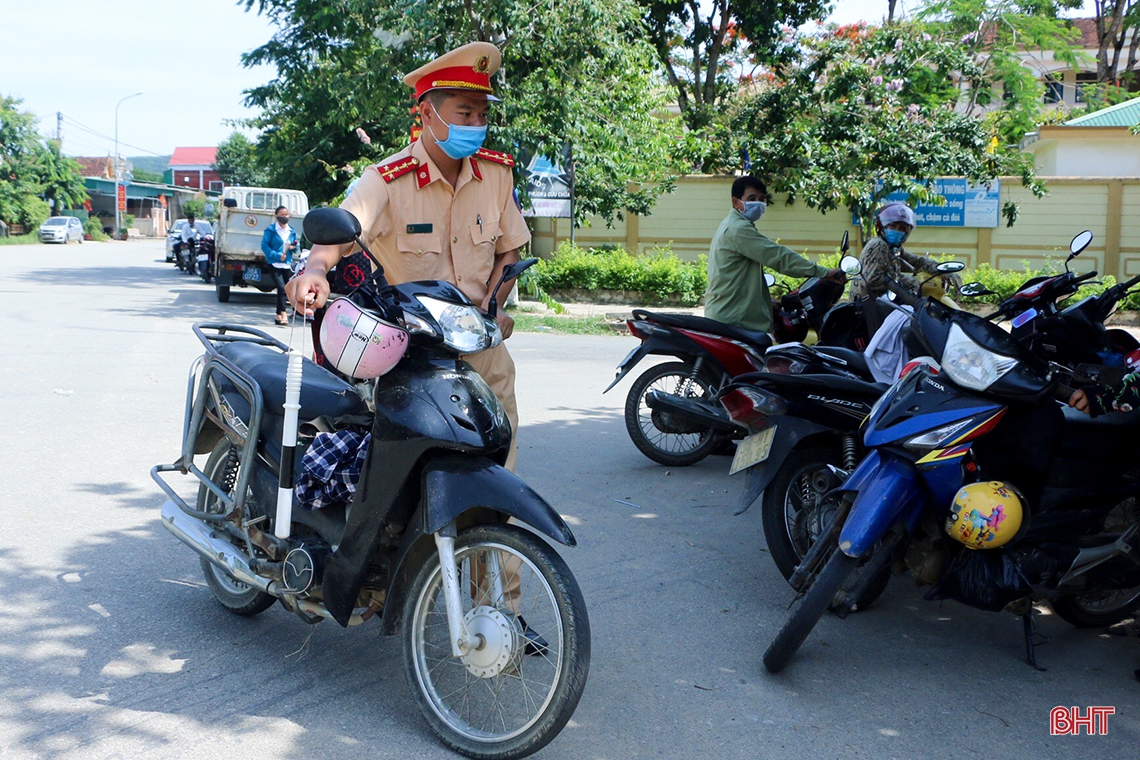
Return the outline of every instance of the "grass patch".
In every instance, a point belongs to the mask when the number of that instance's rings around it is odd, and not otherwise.
[[[38,243],[38,234],[35,232],[17,236],[0,237],[0,245],[19,245],[34,244]]]
[[[609,322],[606,317],[600,315],[594,316],[571,316],[539,315],[516,311],[511,313],[515,324],[514,328],[515,332],[546,332],[564,334],[591,335],[612,335],[617,334],[608,326]]]

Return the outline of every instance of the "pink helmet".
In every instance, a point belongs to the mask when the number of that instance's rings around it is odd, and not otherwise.
[[[408,334],[402,328],[380,319],[371,313],[362,309],[347,298],[335,298],[329,300],[320,328],[320,339],[321,349],[329,363],[344,375],[358,379],[370,379],[383,375],[392,369],[404,355],[408,344]]]

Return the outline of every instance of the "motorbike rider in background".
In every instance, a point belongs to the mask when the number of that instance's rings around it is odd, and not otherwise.
[[[876,298],[887,293],[887,283],[891,278],[911,292],[919,293],[920,280],[903,272],[902,262],[911,265],[915,273],[922,272],[936,274],[937,261],[908,251],[902,246],[916,226],[914,211],[905,204],[900,202],[891,202],[882,206],[875,217],[876,235],[866,243],[860,256],[862,276],[852,281],[852,297],[857,300],[868,298]],[[944,284],[956,289],[961,286],[961,279],[956,273],[943,278]]]
[[[764,267],[792,277],[821,277],[843,284],[847,278],[838,268],[828,269],[809,260],[763,235],[756,229],[755,224],[765,212],[767,193],[765,184],[757,177],[743,176],[735,179],[731,189],[731,211],[718,228],[711,242],[708,263],[708,284],[705,296],[705,316],[716,321],[750,330],[768,332],[772,327],[772,313],[771,298],[764,277]]]
[[[185,247],[194,241],[198,233],[195,215],[188,212],[186,220],[184,221],[179,234],[180,240],[175,244],[174,251],[176,255]]]

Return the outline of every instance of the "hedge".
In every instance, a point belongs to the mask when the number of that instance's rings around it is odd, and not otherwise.
[[[699,305],[707,287],[707,255],[702,254],[696,262],[682,261],[666,245],[635,257],[619,246],[582,248],[563,241],[550,259],[543,259],[524,275],[524,284],[539,293],[563,289],[596,289],[638,291],[661,298],[675,296],[688,305]],[[963,303],[996,303],[1010,296],[1032,277],[1056,275],[1062,269],[1058,263],[1041,270],[1032,269],[1026,261],[1023,268],[1016,270],[997,270],[985,263],[973,270],[964,270],[961,274],[963,282],[979,281],[996,294],[972,299],[963,299]],[[1069,302],[1095,294],[1117,283],[1110,274],[1084,285]],[[1140,310],[1140,293],[1135,293],[1121,301],[1119,308],[1123,310]],[[837,252],[818,257],[818,263],[828,267],[837,267],[841,255]],[[803,280],[774,273],[777,283],[793,289]],[[949,256],[934,256],[939,259],[952,260]]]

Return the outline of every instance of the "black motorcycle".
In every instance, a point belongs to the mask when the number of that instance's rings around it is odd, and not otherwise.
[[[550,743],[570,719],[584,688],[590,660],[589,622],[581,592],[566,564],[542,536],[572,547],[576,540],[559,514],[527,484],[503,467],[512,435],[504,409],[485,382],[461,357],[500,343],[493,299],[486,316],[449,283],[432,281],[388,286],[380,269],[352,298],[362,307],[404,327],[409,345],[401,361],[383,377],[355,385],[297,355],[263,331],[224,324],[198,324],[193,330],[206,348],[191,370],[181,457],[175,463],[156,466],[151,474],[170,498],[161,509],[163,525],[200,555],[206,582],[218,601],[235,615],[255,615],[278,603],[311,624],[328,619],[349,627],[377,617],[382,634],[402,636],[405,674],[426,721],[449,747],[475,758],[521,758]],[[316,429],[335,429],[353,423],[372,435],[352,502],[310,509],[286,496]],[[360,223],[348,212],[331,208],[311,211],[303,222],[308,239],[318,244],[360,243]],[[200,482],[196,506],[188,505],[160,475],[174,471],[193,474]],[[502,281],[516,277],[537,259],[506,266]],[[210,454],[202,470],[195,464],[194,455]],[[294,444],[285,431],[295,430],[298,418],[302,425]],[[298,402],[288,402],[297,382],[301,373]],[[507,523],[511,518],[534,531]]]

